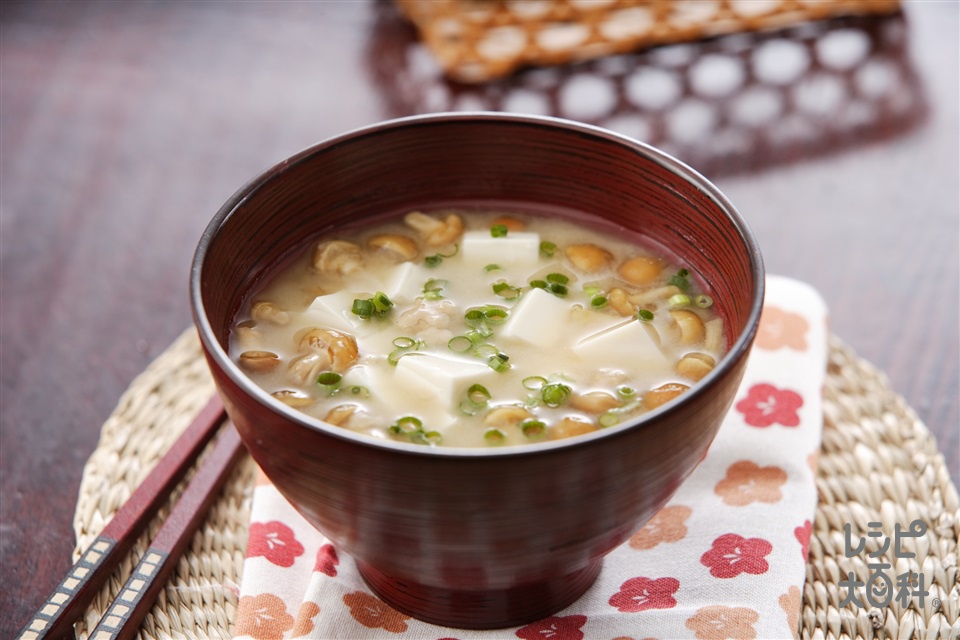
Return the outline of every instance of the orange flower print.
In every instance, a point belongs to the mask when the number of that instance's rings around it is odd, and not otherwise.
[[[817,473],[819,458],[818,452],[814,452],[809,454],[806,460],[809,467],[814,474]]]
[[[762,313],[755,343],[759,348],[770,350],[786,348],[802,351],[807,349],[806,335],[810,325],[801,315],[785,311],[774,306],[765,306]]]
[[[786,614],[788,627],[792,630],[795,638],[799,636],[799,620],[802,604],[801,594],[799,588],[795,585],[790,587],[787,593],[781,595],[778,600],[779,604]]]
[[[272,484],[268,477],[264,473],[258,465],[255,472],[255,486],[267,486]]]
[[[685,622],[686,627],[694,631],[697,640],[724,640],[732,638],[748,640],[756,638],[756,632],[753,626],[759,619],[759,614],[753,609],[742,607],[730,607],[718,605],[701,608],[690,618]]]
[[[630,538],[629,544],[632,548],[640,550],[650,549],[661,543],[667,543],[679,541],[685,537],[687,533],[685,522],[693,512],[689,507],[677,505],[663,508],[639,531]]]
[[[252,637],[256,640],[281,640],[286,632],[294,627],[294,618],[287,612],[285,602],[275,595],[270,593],[265,593],[255,596],[244,596],[239,599],[234,630],[235,635],[240,636],[247,635]]]
[[[743,460],[735,463],[729,467],[725,477],[716,484],[714,491],[717,495],[721,496],[724,503],[731,506],[745,506],[754,502],[777,503],[782,497],[780,488],[787,481],[787,474],[780,468],[775,466],[761,467],[750,461]]]
[[[313,619],[320,611],[320,607],[315,603],[311,601],[307,601],[302,603],[298,612],[292,636],[296,638],[308,635],[314,628]]]
[[[343,601],[350,609],[351,615],[357,622],[370,629],[381,628],[393,633],[403,633],[409,628],[405,621],[410,618],[393,609],[377,598],[365,592],[358,591],[343,595]]]

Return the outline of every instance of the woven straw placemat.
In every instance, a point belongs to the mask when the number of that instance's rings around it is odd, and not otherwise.
[[[812,532],[802,606],[797,626],[801,638],[957,638],[960,634],[960,577],[957,570],[960,511],[958,497],[932,435],[900,397],[891,391],[883,374],[855,354],[835,336],[830,343],[828,374],[824,386],[824,429],[817,476],[819,504]],[[194,330],[189,329],[133,382],[103,427],[100,443],[85,467],[74,522],[79,556],[214,391]],[[249,512],[256,468],[248,456],[237,468],[141,628],[141,640],[168,638],[230,638],[245,553]],[[851,558],[845,556],[844,523],[853,523],[864,532],[870,522],[884,522],[883,531],[892,531],[896,522],[905,528],[917,518],[927,523],[927,535],[916,539],[915,559],[891,559],[896,576],[907,571],[923,574],[929,595],[921,609],[914,598],[906,608],[895,602],[881,609],[840,604],[847,590],[838,585],[850,572],[865,583],[870,575],[867,553],[877,549],[881,541],[869,538],[864,552]],[[165,513],[161,514],[112,580],[105,586],[77,627],[78,638],[85,639],[128,576]]]

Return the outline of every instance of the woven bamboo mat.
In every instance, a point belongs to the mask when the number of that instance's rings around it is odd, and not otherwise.
[[[960,638],[960,576],[957,569],[960,511],[958,497],[933,437],[902,399],[891,391],[883,374],[856,355],[836,337],[831,339],[828,372],[824,389],[824,432],[818,467],[819,504],[811,537],[806,581],[797,626],[801,638]],[[85,467],[74,523],[78,542],[76,557],[92,540],[214,391],[194,330],[189,329],[135,380],[103,427],[100,443]],[[140,630],[140,640],[168,638],[230,638],[246,545],[249,510],[256,468],[248,457],[238,467]],[[851,572],[866,583],[870,575],[867,553],[879,548],[879,539],[868,539],[866,550],[848,559],[845,554],[843,524],[852,522],[864,532],[870,522],[883,522],[888,534],[897,522],[906,527],[917,518],[927,523],[926,535],[915,540],[916,557],[910,560],[887,557],[897,575],[909,571],[923,574],[929,595],[921,609],[914,598],[906,608],[895,602],[883,608],[839,606],[847,590],[838,585]],[[85,639],[134,566],[147,544],[144,536],[116,576],[103,589],[77,627],[78,638]],[[164,512],[146,535],[155,534]]]
[[[654,45],[684,42],[717,35],[771,29],[844,15],[888,14],[900,9],[900,0],[698,0],[694,2],[665,2],[661,0],[555,0],[548,2],[533,0],[397,0],[397,4],[413,24],[448,76],[464,83],[480,83],[506,75],[525,65],[553,65],[631,51]]]

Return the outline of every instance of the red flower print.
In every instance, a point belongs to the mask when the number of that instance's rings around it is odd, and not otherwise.
[[[803,398],[796,392],[789,390],[781,390],[769,384],[761,383],[751,387],[746,398],[737,403],[736,409],[744,415],[745,421],[748,425],[758,427],[768,427],[776,423],[791,427],[799,425],[800,419],[797,411],[803,404]]]
[[[283,567],[289,567],[293,565],[296,558],[303,554],[304,548],[302,544],[296,540],[294,533],[289,527],[278,521],[272,521],[265,523],[250,523],[247,557],[262,556],[273,564]]]
[[[801,545],[802,558],[806,561],[808,554],[809,546],[812,530],[812,524],[810,520],[806,520],[802,526],[795,528],[795,536]]]
[[[613,595],[608,602],[622,612],[637,612],[652,609],[669,609],[676,606],[676,600],[672,597],[679,588],[679,581],[674,578],[666,578],[652,579],[644,577],[636,577],[628,580],[623,583],[619,592]]]
[[[710,575],[719,578],[733,578],[743,573],[758,575],[766,572],[769,566],[764,557],[772,551],[772,545],[765,540],[758,538],[747,539],[737,534],[725,534],[715,539],[711,549],[703,554],[700,560],[701,564],[710,568]]]
[[[336,567],[339,563],[338,557],[335,548],[330,544],[324,544],[318,551],[315,564],[314,571],[323,573],[331,577],[337,576],[337,571]]]
[[[587,617],[583,615],[572,615],[568,616],[552,616],[523,627],[516,631],[515,635],[524,640],[581,640],[585,637],[580,628],[587,622]]]

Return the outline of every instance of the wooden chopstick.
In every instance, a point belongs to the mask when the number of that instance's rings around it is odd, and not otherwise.
[[[59,639],[73,635],[72,624],[79,618],[125,556],[161,506],[216,433],[225,416],[222,402],[215,396],[201,411],[117,512],[99,535],[89,546],[17,636],[20,640]]]
[[[176,567],[196,528],[203,521],[210,506],[244,449],[235,428],[228,423],[210,454],[200,467],[119,593],[89,636],[90,640],[130,640],[137,634],[141,622],[155,602],[157,596]]]

